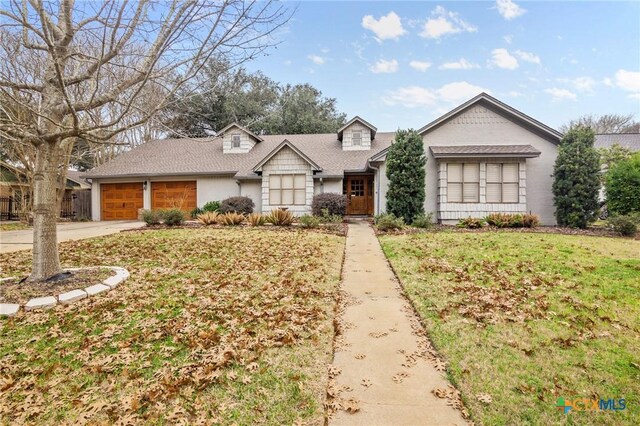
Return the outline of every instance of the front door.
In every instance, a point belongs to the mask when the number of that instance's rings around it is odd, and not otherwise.
[[[374,183],[373,176],[369,175],[345,176],[345,193],[347,197],[347,206],[346,213],[350,215],[373,215]]]

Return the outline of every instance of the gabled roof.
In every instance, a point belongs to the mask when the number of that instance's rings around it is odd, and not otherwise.
[[[67,179],[76,183],[82,188],[91,188],[91,183],[87,181],[87,180],[80,176],[84,175],[84,172],[69,169],[68,171],[67,169]]]
[[[322,168],[314,162],[306,155],[294,145],[286,139],[285,139],[274,149],[261,161],[257,165],[253,167],[253,171],[257,172],[261,171],[262,166],[266,163],[281,150],[285,147],[289,147],[291,149],[302,158],[311,166],[314,171],[322,171]]]
[[[422,135],[437,127],[463,112],[469,108],[477,104],[481,104],[488,107],[492,110],[500,113],[513,121],[515,121],[534,132],[544,136],[554,143],[558,144],[563,135],[554,129],[534,119],[512,107],[485,93],[482,93],[445,114],[421,128],[417,131]]]
[[[615,144],[628,149],[633,152],[637,152],[640,151],[640,133],[627,133],[623,134],[618,133],[614,134],[596,134],[595,137],[594,148],[610,148]]]
[[[458,146],[429,146],[434,158],[487,157],[505,157],[528,158],[537,157],[542,153],[531,145],[460,145]]]
[[[338,140],[342,141],[343,135],[344,130],[354,123],[359,122],[365,126],[370,129],[371,135],[371,139],[374,140],[377,128],[365,120],[358,116],[355,116],[339,129],[338,130]]]
[[[265,139],[253,133],[249,130],[245,128],[234,122],[228,125],[222,129],[218,132],[220,135],[224,135],[225,132],[230,129],[234,127],[235,127],[241,130],[246,133],[253,138],[257,142],[261,142]]]

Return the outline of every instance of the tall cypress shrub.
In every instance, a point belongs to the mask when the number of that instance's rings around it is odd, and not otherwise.
[[[594,146],[595,133],[589,128],[577,127],[569,130],[561,140],[554,168],[554,179],[553,186],[554,202],[556,209],[556,218],[559,225],[577,228],[585,228],[597,218],[598,204],[598,197],[600,186],[600,166],[599,155]]]
[[[423,208],[425,197],[425,166],[426,162],[422,137],[414,130],[400,130],[396,133],[395,140],[389,149],[386,159],[386,175],[389,181],[389,185],[387,193],[387,212],[403,218],[407,224],[412,223],[413,219],[424,212]]]

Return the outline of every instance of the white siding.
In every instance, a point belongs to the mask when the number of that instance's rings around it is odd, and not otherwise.
[[[343,130],[343,137],[342,142],[343,150],[371,150],[371,131],[369,128],[357,121],[356,121]],[[361,145],[353,145],[353,132],[361,132],[362,137],[362,141]]]
[[[269,212],[280,207],[285,207],[296,215],[302,215],[311,211],[311,204],[314,193],[314,182],[312,169],[310,164],[287,146],[285,146],[266,163],[262,167],[262,212]],[[306,178],[306,200],[305,205],[269,205],[269,176],[272,174],[304,174]]]
[[[237,182],[233,177],[217,177],[199,177],[197,180],[197,204],[200,208],[209,201],[221,201],[227,198],[240,195],[240,187]],[[254,198],[254,204],[256,201]]]
[[[386,197],[389,185],[388,180],[386,174],[386,161],[380,165],[379,169],[375,175],[376,182],[374,182],[375,186],[376,186],[375,190],[374,209],[375,214],[381,214],[386,212]],[[379,183],[377,182],[379,179]]]
[[[254,210],[256,212],[262,212],[262,184],[261,180],[253,180],[251,181],[242,181],[240,188],[241,195],[248,197],[252,199],[255,205]]]
[[[314,181],[314,194],[333,193],[342,194],[343,190],[343,179],[330,179],[326,178],[322,179],[322,183],[318,177]]]
[[[256,142],[251,136],[237,127],[233,126],[227,130],[224,134],[223,141],[223,153],[232,153],[234,154],[239,153],[247,153],[255,146]],[[241,142],[239,148],[232,148],[232,136],[239,133]]]
[[[525,171],[526,188],[521,188],[521,199],[518,208],[522,208],[522,203],[526,206],[524,210],[539,215],[544,225],[555,225],[552,189],[552,180],[553,167],[557,154],[557,146],[551,142],[496,113],[480,105],[476,105],[457,117],[424,135],[423,139],[427,158],[426,169],[426,188],[425,211],[438,215],[439,177],[437,163],[429,151],[429,146],[484,145],[500,145],[527,144],[531,145],[541,152],[540,157],[527,159]],[[446,206],[447,210],[457,206]]]

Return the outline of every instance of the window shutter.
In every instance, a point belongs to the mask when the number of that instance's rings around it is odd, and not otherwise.
[[[306,186],[306,175],[299,174],[294,176],[294,188],[297,189],[304,189]]]
[[[451,203],[455,203],[462,202],[462,184],[460,183],[450,183],[448,184],[447,193],[447,202]]]
[[[498,183],[487,183],[486,188],[486,203],[501,203],[501,195],[502,185]]]
[[[461,164],[449,163],[447,166],[447,176],[448,182],[462,182],[462,166]]]
[[[517,203],[519,200],[519,183],[505,183],[502,185],[503,195],[503,202],[508,203]]]
[[[501,165],[499,164],[489,164],[489,162],[486,166],[486,179],[488,183],[497,183],[501,182]]]
[[[503,182],[510,182],[514,183],[519,181],[518,170],[518,163],[506,163],[501,166],[503,166],[503,170],[502,174]]]
[[[479,201],[479,185],[471,183],[465,183],[463,187],[463,200],[466,204],[466,202],[471,202],[471,203]]]
[[[479,164],[464,164],[463,172],[464,182],[479,182]]]

